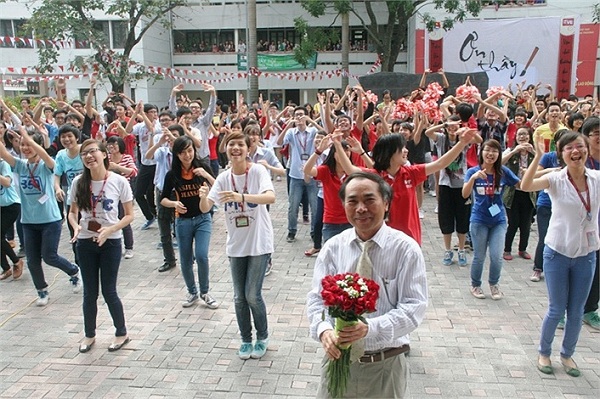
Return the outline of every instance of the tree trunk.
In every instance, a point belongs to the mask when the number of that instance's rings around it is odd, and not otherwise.
[[[349,27],[349,13],[341,13],[342,29],[341,34],[342,52],[341,56],[342,66],[342,70],[345,72],[342,76],[341,81],[341,89],[345,90],[349,83],[349,52],[350,48]]]
[[[248,83],[246,101],[249,103],[254,100],[258,100],[258,76],[249,73],[257,67],[257,43],[256,0],[247,0],[247,30],[248,34],[247,51],[248,58],[247,59]]]

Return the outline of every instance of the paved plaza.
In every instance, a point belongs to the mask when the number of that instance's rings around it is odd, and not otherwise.
[[[311,398],[316,393],[323,354],[320,344],[310,339],[305,314],[305,297],[310,288],[314,258],[304,257],[304,250],[310,248],[309,226],[299,224],[298,242],[287,244],[287,201],[284,182],[275,182],[277,202],[271,209],[276,237],[276,251],[273,255],[274,271],[265,279],[264,294],[269,316],[270,344],[267,354],[260,360],[241,360],[236,356],[240,341],[234,311],[232,285],[224,250],[226,234],[222,212],[216,212],[210,250],[211,293],[222,305],[214,311],[201,305],[185,309],[179,303],[187,296],[179,268],[160,274],[156,270],[162,263],[162,252],[155,247],[159,240],[156,225],[146,231],[138,230],[144,218],[136,208],[134,258],[121,262],[119,291],[124,307],[131,342],[119,352],[107,352],[114,330],[106,307],[100,297],[96,344],[88,354],[78,353],[83,326],[81,295],[72,293],[65,274],[45,265],[50,295],[48,307],[35,307],[36,293],[27,270],[19,281],[0,282],[0,398]],[[544,375],[536,370],[536,361],[539,332],[547,301],[545,284],[529,282],[532,262],[517,258],[505,263],[500,285],[506,297],[498,302],[489,299],[489,289],[483,284],[488,300],[475,299],[469,292],[469,269],[442,265],[443,246],[434,209],[436,199],[426,196],[423,241],[430,290],[429,305],[424,322],[411,336],[409,398],[569,398],[600,397],[600,333],[584,325],[574,358],[582,371],[582,377],[572,379],[559,367],[558,352],[562,334],[560,329],[553,348],[554,375]],[[65,225],[59,253],[72,258]],[[528,251],[533,252],[537,237],[535,225]]]

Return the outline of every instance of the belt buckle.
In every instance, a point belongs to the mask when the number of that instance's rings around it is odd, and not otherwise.
[[[376,353],[374,354],[366,354],[361,357],[358,361],[362,364],[370,363],[374,363],[375,361],[375,356],[379,354],[380,353]],[[366,357],[368,357],[368,360],[361,360]]]

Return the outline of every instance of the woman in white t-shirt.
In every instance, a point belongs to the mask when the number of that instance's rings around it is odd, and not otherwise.
[[[205,184],[200,190],[200,207],[203,212],[209,211],[215,203],[223,206],[227,227],[227,236],[226,253],[229,258],[234,290],[234,301],[237,320],[241,335],[242,341],[238,354],[241,359],[260,358],[266,353],[268,342],[268,328],[266,306],[262,297],[262,286],[269,257],[273,250],[273,230],[271,220],[266,205],[275,202],[274,188],[267,169],[262,165],[250,163],[247,158],[251,139],[242,133],[229,133],[224,140],[224,144],[231,168],[220,174],[211,189]],[[252,332],[251,313],[256,329],[256,342],[252,345]]]
[[[561,136],[557,143],[557,152],[560,162],[567,166],[560,171],[546,174],[538,178],[534,178],[541,158],[545,151],[544,140],[540,134],[536,138],[536,154],[522,179],[521,188],[526,191],[535,191],[546,190],[552,201],[552,212],[545,240],[544,257],[544,269],[549,300],[548,310],[542,322],[537,368],[543,373],[550,374],[554,372],[551,363],[552,344],[559,321],[566,314],[566,320],[560,354],[560,360],[567,374],[576,378],[581,374],[572,358],[581,330],[585,304],[594,278],[596,259],[596,251],[600,249],[598,217],[600,208],[600,171],[586,168],[585,164],[590,154],[588,139],[577,132],[569,131]]]
[[[93,139],[88,139],[81,145],[80,152],[84,167],[83,173],[74,179],[72,187],[72,200],[68,218],[74,232],[72,241],[76,243],[84,287],[83,304],[84,328],[85,336],[78,349],[82,353],[88,352],[94,343],[96,334],[97,304],[100,283],[102,286],[102,294],[111,314],[116,330],[114,342],[108,347],[109,352],[116,351],[129,342],[122,303],[117,293],[116,285],[122,250],[122,229],[133,221],[133,196],[129,183],[126,178],[108,170],[109,166],[108,152],[104,144]],[[125,215],[119,220],[119,201],[123,206]],[[82,215],[78,222],[78,213]]]

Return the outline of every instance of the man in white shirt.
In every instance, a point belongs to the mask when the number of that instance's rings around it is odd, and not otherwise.
[[[418,243],[403,232],[391,228],[384,223],[392,195],[391,187],[379,176],[368,172],[358,172],[349,176],[342,185],[340,193],[348,220],[354,228],[348,229],[327,241],[320,252],[315,265],[312,289],[307,296],[307,313],[310,324],[310,336],[323,344],[327,359],[338,359],[341,355],[338,345],[351,344],[363,338],[365,354],[357,361],[351,364],[346,393],[348,397],[374,398],[387,397],[403,398],[406,391],[408,372],[405,356],[409,349],[409,333],[416,329],[423,320],[427,304],[427,285],[424,258]],[[333,329],[334,319],[328,316],[321,293],[323,276],[355,272],[363,250],[363,244],[372,241],[367,252],[372,264],[372,278],[379,286],[379,297],[376,304],[376,311],[365,315],[367,323],[360,321],[352,326],[343,328],[337,336]],[[327,367],[323,367],[317,397],[322,398],[330,397],[327,387]]]

